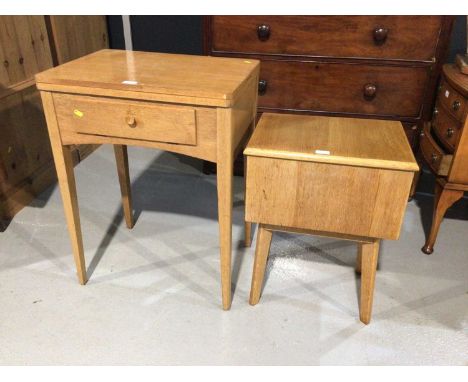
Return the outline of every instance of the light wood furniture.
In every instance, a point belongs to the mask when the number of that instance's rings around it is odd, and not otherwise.
[[[45,119],[39,93],[35,88],[34,74],[56,65],[102,48],[107,47],[107,26],[105,16],[0,16],[0,179],[0,227],[14,216],[22,208],[27,205],[41,192],[56,180],[56,176]],[[86,145],[72,148],[73,163],[79,163],[94,147]]]
[[[448,64],[443,66],[443,77],[440,85],[432,122],[428,124],[422,134],[420,144],[420,152],[422,157],[436,177],[434,208],[432,224],[430,231],[422,250],[426,254],[432,254],[440,225],[447,210],[451,205],[463,197],[465,191],[468,191],[468,76],[461,73],[455,65]]]
[[[114,144],[117,161],[126,222],[129,227],[133,226],[126,145],[146,146],[183,154],[215,162],[218,168],[217,181],[223,309],[229,309],[231,304],[232,190],[232,168],[234,155],[244,146],[253,127],[256,108],[256,85],[258,81],[259,61],[253,60],[219,58],[112,50],[103,50],[46,71],[36,76],[37,86],[40,90],[45,112],[77,269],[80,283],[86,283],[86,273],[70,147],[75,144]]]
[[[261,118],[244,153],[247,159],[246,221],[260,223],[259,227],[250,301],[252,305],[258,303],[273,230],[335,237],[359,242],[359,255],[356,268],[361,271],[361,321],[367,324],[370,320],[379,243],[381,239],[398,239],[413,175],[418,168],[400,122],[390,121],[276,114],[264,113]]]
[[[71,15],[69,16],[46,16],[46,23],[53,37],[52,42],[52,50],[54,51],[55,65],[61,64],[108,47],[108,35],[106,17],[102,15],[96,16],[85,16]]]
[[[413,150],[418,149],[418,129],[421,130],[421,120],[430,120],[439,75],[449,43],[454,16],[292,16],[251,15],[245,16],[205,16],[205,53],[214,56],[256,58],[261,60],[261,68],[258,86],[258,112],[302,113],[351,117],[388,119],[401,121]]]

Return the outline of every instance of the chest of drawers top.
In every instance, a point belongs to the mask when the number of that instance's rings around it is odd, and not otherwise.
[[[228,107],[234,103],[243,87],[251,78],[257,74],[259,64],[258,60],[168,54],[105,49],[40,73],[36,77],[37,86],[39,90],[43,90],[81,94],[131,98],[155,101],[186,103],[207,106],[215,106]]]
[[[353,58],[387,60],[420,61],[435,61],[438,39],[442,26],[442,18],[438,16],[214,16],[211,23],[212,53],[268,55]]]

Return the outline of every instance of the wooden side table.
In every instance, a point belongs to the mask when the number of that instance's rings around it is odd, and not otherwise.
[[[36,76],[37,86],[41,93],[72,246],[80,283],[85,284],[87,280],[74,175],[70,147],[75,144],[114,144],[126,223],[130,229],[133,223],[126,145],[135,145],[161,149],[215,162],[218,168],[217,183],[223,309],[229,309],[231,304],[232,191],[232,175],[233,158],[247,140],[253,127],[256,110],[259,61],[252,60],[109,50],[103,50],[41,73]]]
[[[370,320],[379,245],[381,239],[398,239],[410,189],[414,174],[419,169],[413,155],[400,122],[390,121],[273,114],[263,114],[244,153],[247,159],[246,219],[259,225],[250,299],[252,305],[258,304],[273,230],[335,237],[359,242],[359,249],[356,269],[361,272],[361,321],[367,324]]]
[[[431,170],[436,176],[436,181],[434,207],[432,225],[422,250],[426,254],[432,254],[440,225],[447,210],[451,205],[463,197],[465,191],[468,191],[468,76],[461,73],[455,65],[448,64],[443,66],[443,78],[439,90],[431,124],[426,125],[420,140],[420,153]]]

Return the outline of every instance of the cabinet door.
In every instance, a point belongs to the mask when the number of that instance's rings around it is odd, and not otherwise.
[[[52,33],[52,42],[56,60],[56,64],[61,64],[88,54],[98,50],[108,48],[108,36],[107,25],[105,16],[47,16],[46,19]]]
[[[14,88],[23,83],[29,81],[33,84],[33,77],[37,73],[52,67],[52,60],[46,26],[43,16],[0,16],[0,98],[9,89]]]

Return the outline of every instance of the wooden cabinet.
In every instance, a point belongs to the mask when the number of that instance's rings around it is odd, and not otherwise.
[[[0,49],[0,57],[1,61],[0,70],[0,84],[3,89],[15,86],[25,81],[31,81],[35,73],[42,71],[52,66],[52,57],[50,53],[50,46],[44,17],[40,16],[0,16],[0,42],[2,49]]]
[[[398,66],[389,66],[385,67],[365,64],[316,62],[316,63],[296,61],[277,61],[269,59],[264,59],[261,65],[261,77],[263,90],[259,95],[262,111],[273,110],[309,111],[314,110],[323,113],[360,114],[384,116],[390,119],[399,118],[418,118],[425,89],[428,68],[424,67],[409,68]]]
[[[414,150],[417,146],[418,128],[422,120],[429,120],[434,100],[436,82],[447,47],[453,20],[452,16],[210,16],[205,18],[205,54],[219,56],[249,57],[261,60],[258,107],[259,112],[274,112],[301,113],[399,120],[403,122],[406,134]]]
[[[51,67],[107,46],[107,30],[105,16],[0,16],[0,193],[0,221],[11,219],[22,207],[28,204],[39,193],[55,181],[56,177],[45,119],[39,94],[35,87],[34,75]],[[93,146],[81,146],[74,149],[73,156],[76,164],[93,150]]]
[[[427,123],[421,137],[420,146],[420,152],[422,157],[436,177],[436,185],[433,218],[431,229],[422,250],[426,254],[432,253],[440,225],[447,209],[455,202],[463,197],[464,192],[468,190],[468,106],[468,76],[460,73],[459,69],[453,65],[443,65],[443,77],[438,92],[436,106],[433,113],[433,118],[431,122]]]
[[[229,53],[308,56],[313,57],[333,57],[428,61],[432,60],[436,55],[437,39],[441,26],[440,17],[422,16],[216,16],[211,19],[212,41],[212,53]]]
[[[108,33],[107,29],[106,16],[46,16],[47,23],[52,36],[52,49],[56,58],[56,64],[61,64],[101,49],[108,48]]]
[[[250,299],[252,306],[259,301],[273,231],[307,234],[357,241],[359,250],[355,269],[361,273],[361,289],[360,318],[363,323],[368,324],[371,318],[372,302],[380,239],[398,239],[407,202],[408,194],[414,174],[418,167],[399,122],[378,120],[264,113],[261,118],[244,152],[247,161],[246,172],[245,221],[259,223]]]

